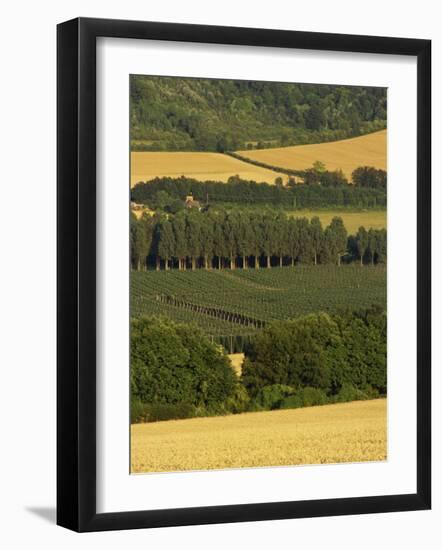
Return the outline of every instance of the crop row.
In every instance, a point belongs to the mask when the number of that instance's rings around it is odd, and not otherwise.
[[[358,309],[377,304],[386,305],[386,271],[385,267],[327,266],[312,266],[300,268],[287,268],[268,270],[214,271],[174,272],[131,272],[131,316],[136,317],[143,315],[164,315],[180,322],[193,322],[200,326],[207,334],[216,338],[250,334],[256,329],[251,322],[238,323],[238,319],[258,319],[265,322],[290,318],[318,311],[333,312],[347,308]]]

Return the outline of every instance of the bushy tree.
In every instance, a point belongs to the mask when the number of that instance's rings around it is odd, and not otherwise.
[[[363,166],[355,169],[352,174],[352,180],[355,186],[360,187],[369,188],[373,188],[386,189],[387,183],[387,173],[385,170],[377,169],[373,167]]]
[[[212,343],[196,325],[179,324],[165,319],[151,317],[131,321],[131,395],[143,403],[152,404],[173,404],[186,403],[207,408],[214,407],[221,404],[232,395],[237,381],[228,358],[219,346]]]
[[[340,315],[314,314],[292,320],[273,323],[264,328],[252,341],[248,349],[242,372],[242,381],[252,398],[258,396],[264,387],[273,386],[278,384],[292,387],[295,395],[302,388],[309,387],[321,390],[330,396],[338,394],[344,385],[349,385],[362,391],[386,393],[387,382],[386,357],[386,313],[377,307],[361,312],[347,312]]]

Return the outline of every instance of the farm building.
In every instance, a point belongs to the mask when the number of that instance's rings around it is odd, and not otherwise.
[[[194,199],[193,195],[187,195],[185,200],[184,203],[185,207],[190,209],[193,208],[201,209],[201,206],[199,201]]]

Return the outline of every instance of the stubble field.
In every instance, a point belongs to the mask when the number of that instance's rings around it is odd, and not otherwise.
[[[220,417],[200,418],[131,425],[131,473],[237,468],[373,461],[384,461],[387,456],[387,403],[385,399],[372,400],[297,409],[250,413]]]
[[[246,180],[251,180],[273,184],[276,177],[281,177],[284,182],[288,179],[286,175],[250,164],[220,153],[202,152],[131,152],[131,187],[141,181],[147,181],[157,177],[177,177],[184,176],[202,181],[210,180],[227,182],[230,176],[237,175]]]
[[[278,148],[238,151],[241,156],[270,165],[295,170],[304,170],[311,167],[315,161],[322,161],[328,170],[342,169],[347,178],[350,178],[354,169],[360,166],[372,166],[376,168],[386,170],[387,166],[387,131],[383,130],[355,138],[318,144],[293,146]]]

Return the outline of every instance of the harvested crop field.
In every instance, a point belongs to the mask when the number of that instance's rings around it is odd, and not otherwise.
[[[385,399],[294,409],[270,411],[218,417],[188,419],[131,425],[131,473],[234,468],[372,461],[384,461],[387,456],[387,403]]]
[[[202,181],[211,180],[227,182],[229,177],[237,175],[246,180],[251,180],[273,184],[276,177],[281,177],[286,182],[287,176],[283,174],[244,162],[224,154],[207,152],[131,152],[131,187],[141,181],[147,181],[157,177],[177,177],[184,176]]]
[[[347,178],[350,178],[354,169],[360,166],[372,166],[376,168],[386,170],[387,166],[387,131],[383,130],[355,138],[318,144],[293,146],[258,150],[237,151],[241,156],[273,166],[296,170],[304,170],[311,167],[315,161],[322,161],[328,170],[342,169]]]

